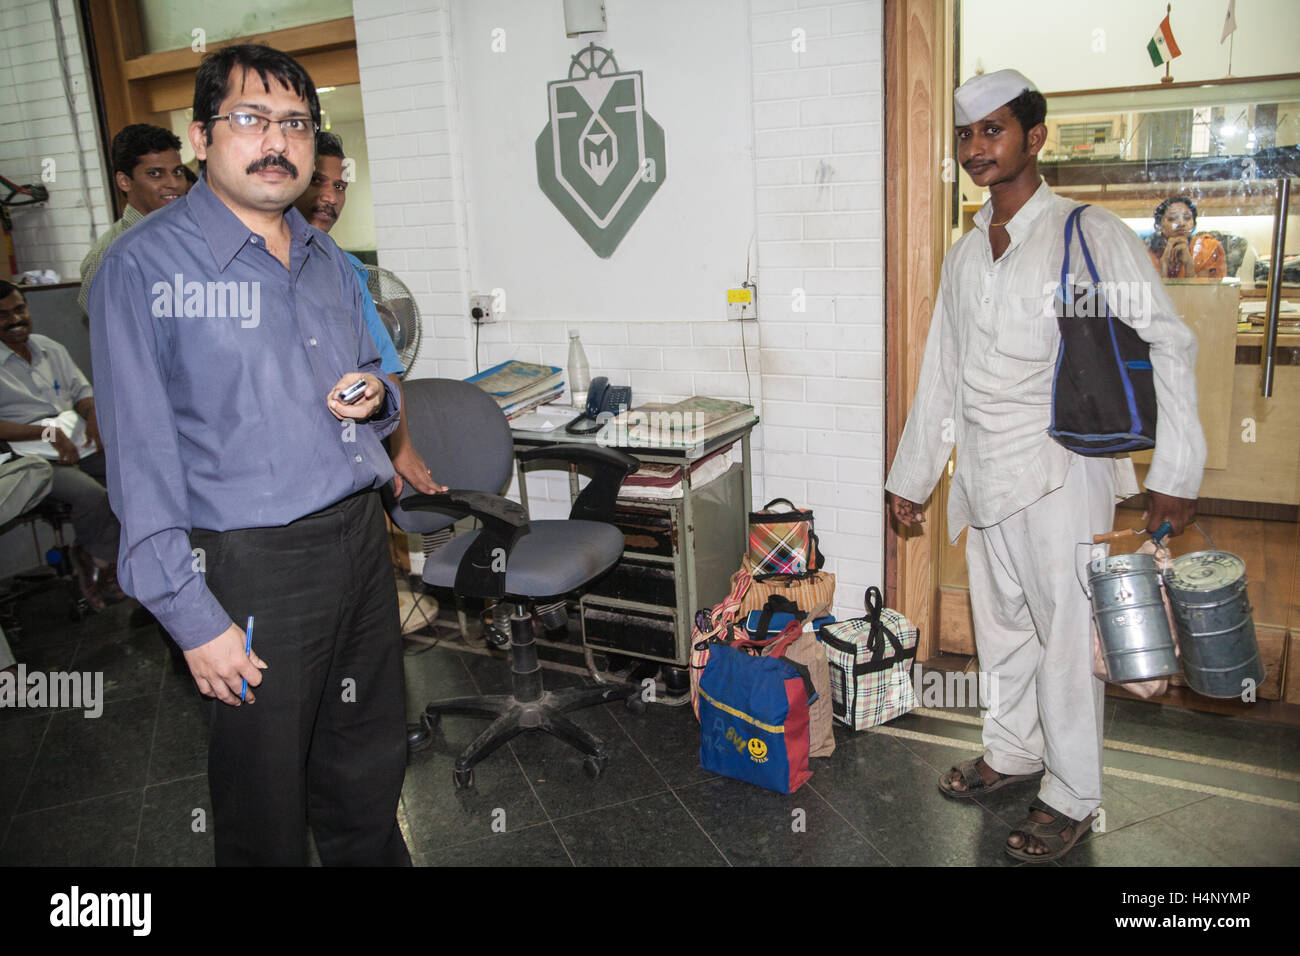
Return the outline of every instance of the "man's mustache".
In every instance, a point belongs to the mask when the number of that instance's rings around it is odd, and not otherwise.
[[[323,216],[333,220],[338,218],[337,210],[333,207],[324,205],[319,205],[313,209],[313,215]]]
[[[254,162],[247,167],[246,172],[251,175],[268,168],[279,166],[286,170],[296,180],[299,175],[297,167],[280,154],[272,154]]]

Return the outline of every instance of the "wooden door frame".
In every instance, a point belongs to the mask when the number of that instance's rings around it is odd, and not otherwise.
[[[265,44],[292,56],[304,67],[318,86],[340,86],[360,83],[354,18],[348,17],[209,43],[202,52],[187,48],[146,54],[137,0],[81,0],[82,25],[90,58],[89,65],[99,103],[103,155],[109,157],[112,138],[122,128],[133,123],[149,123],[169,128],[168,112],[192,105],[195,73],[205,53],[214,52],[228,46],[245,43]],[[109,189],[120,216],[123,202],[119,189]]]
[[[915,391],[937,291],[951,215],[951,181],[945,182],[944,159],[951,156],[952,127],[949,121],[955,38],[953,0],[884,0],[885,176],[885,333],[886,468],[891,464]],[[899,609],[921,630],[917,660],[927,660],[938,652],[938,567],[943,523],[935,517],[935,495],[927,505],[925,531],[900,535],[885,509],[885,577],[887,606]]]

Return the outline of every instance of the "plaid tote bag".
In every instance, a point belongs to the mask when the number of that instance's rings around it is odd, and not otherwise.
[[[831,680],[832,706],[835,719],[855,730],[861,730],[887,722],[914,709],[918,704],[911,678],[911,669],[916,655],[919,632],[900,612],[882,607],[881,591],[871,586],[866,593],[866,617],[823,625],[820,633],[826,648]]]
[[[753,566],[754,581],[761,581],[776,575],[806,576],[822,566],[824,561],[818,547],[818,541],[813,529],[813,511],[800,509],[787,499],[777,498],[769,502],[760,510],[749,514],[748,558]],[[773,506],[785,504],[790,511],[773,511]]]

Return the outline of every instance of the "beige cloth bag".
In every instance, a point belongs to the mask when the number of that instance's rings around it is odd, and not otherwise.
[[[803,631],[797,639],[787,647],[783,656],[795,663],[807,667],[818,696],[809,706],[810,757],[830,757],[835,750],[830,674],[825,646],[809,631]],[[763,650],[763,656],[768,656],[775,644]]]
[[[737,620],[742,620],[751,610],[762,610],[771,595],[778,595],[794,603],[807,614],[807,620],[811,621],[829,614],[833,604],[835,585],[835,575],[825,571],[818,571],[806,577],[778,576],[762,581],[753,581],[742,598]],[[752,576],[754,566],[747,554],[742,560],[742,571]]]

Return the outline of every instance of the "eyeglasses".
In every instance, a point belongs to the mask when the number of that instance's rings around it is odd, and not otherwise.
[[[313,138],[320,127],[308,117],[291,117],[278,121],[253,113],[238,111],[211,117],[209,124],[221,120],[227,120],[235,133],[250,136],[263,135],[273,122],[278,123],[282,133],[287,139],[304,140]]]
[[[0,309],[0,321],[13,317],[30,315],[25,301],[11,309]]]

